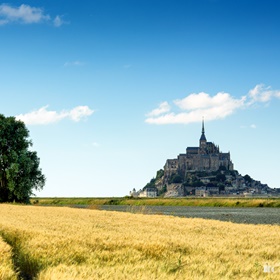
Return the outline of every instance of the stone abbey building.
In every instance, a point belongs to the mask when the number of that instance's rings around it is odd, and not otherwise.
[[[166,179],[175,173],[185,175],[189,172],[205,171],[208,172],[217,171],[221,167],[228,170],[233,170],[233,164],[230,158],[230,153],[224,153],[220,152],[219,147],[211,142],[207,142],[205,134],[204,123],[204,119],[202,122],[202,133],[199,142],[199,147],[187,147],[185,154],[178,155],[177,159],[168,159],[164,167],[164,174]]]
[[[271,194],[278,195],[278,191],[270,189],[267,185],[253,179],[248,174],[243,176],[234,169],[233,164],[230,157],[230,153],[222,153],[217,145],[211,142],[207,142],[203,119],[202,124],[202,131],[198,147],[188,147],[185,154],[179,154],[176,159],[168,159],[165,164],[163,169],[158,170],[155,178],[152,178],[143,189],[136,191],[134,188],[130,195],[134,197],[152,197],[161,196],[168,197],[199,196],[236,195],[244,196],[261,195],[266,195]]]

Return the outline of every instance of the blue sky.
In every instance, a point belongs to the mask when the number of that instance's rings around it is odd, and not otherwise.
[[[25,122],[30,132],[30,136],[41,160],[41,167],[48,180],[44,190],[35,194],[39,196],[125,196],[133,188],[140,189],[163,167],[167,158],[175,158],[189,146],[197,146],[201,131],[201,120],[204,115],[207,140],[215,142],[224,153],[230,151],[234,166],[242,175],[247,174],[271,187],[280,187],[278,159],[280,155],[279,140],[280,78],[280,2],[276,0],[257,1],[249,0],[148,0],[50,1],[13,1],[0,3],[0,81],[1,113],[7,116],[15,116]]]

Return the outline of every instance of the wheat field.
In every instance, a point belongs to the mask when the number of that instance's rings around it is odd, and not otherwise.
[[[150,215],[103,211],[86,209],[75,209],[63,207],[40,207],[32,206],[0,205],[0,252],[1,258],[0,271],[0,279],[17,279],[13,271],[17,270],[19,278],[44,280],[63,279],[200,279],[279,279],[280,273],[277,269],[280,259],[280,226],[235,224],[227,222],[199,219],[191,219],[159,215]],[[263,265],[267,263],[276,266],[274,273],[264,273]],[[13,251],[13,261],[15,268],[11,265],[11,247]]]
[[[12,257],[12,253],[11,248],[8,244],[4,242],[2,238],[0,236],[0,279],[11,280],[15,280],[17,279],[17,275],[14,271],[13,268]]]

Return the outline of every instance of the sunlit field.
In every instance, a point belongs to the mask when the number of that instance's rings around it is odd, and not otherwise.
[[[1,270],[0,279],[16,279],[12,271],[10,245],[13,249],[13,259],[15,267],[22,277],[44,280],[59,279],[190,279],[279,279],[280,273],[276,267],[280,262],[280,226],[236,224],[211,220],[191,219],[159,215],[150,215],[83,209],[77,209],[62,207],[40,207],[32,206],[0,205],[0,230],[3,240],[0,239]],[[264,263],[275,266],[275,273],[264,273]],[[2,268],[6,271],[3,277]]]
[[[13,270],[12,255],[11,248],[8,244],[3,241],[1,237],[0,238],[0,279],[11,280],[16,280],[17,278],[16,274]]]

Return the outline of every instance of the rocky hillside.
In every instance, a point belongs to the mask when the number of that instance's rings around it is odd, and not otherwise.
[[[186,174],[174,173],[170,176],[166,176],[163,169],[160,169],[157,173],[155,178],[151,179],[141,191],[145,191],[145,189],[157,189],[158,196],[171,197],[191,196],[193,195],[200,196],[223,195],[234,194],[238,195],[243,194],[247,196],[254,195],[264,195],[276,192],[278,190],[271,189],[265,184],[263,184],[259,181],[253,179],[248,175],[243,176],[236,170],[228,170],[222,167],[219,170],[210,172],[187,172]]]

